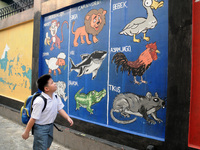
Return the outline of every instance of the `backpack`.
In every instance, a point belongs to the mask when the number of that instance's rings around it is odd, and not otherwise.
[[[37,92],[27,98],[25,102],[24,103],[24,104],[21,108],[20,112],[20,116],[23,124],[27,124],[30,118],[31,118],[32,106],[35,99],[39,96],[44,100],[44,106],[42,110],[42,113],[45,109],[47,104],[47,100],[43,95],[42,97],[41,93]]]

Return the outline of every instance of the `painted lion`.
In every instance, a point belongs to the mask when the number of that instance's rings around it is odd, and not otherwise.
[[[96,43],[98,42],[98,40],[96,36],[97,35],[100,33],[104,26],[106,21],[105,20],[105,15],[107,12],[107,11],[101,8],[99,10],[93,9],[86,14],[84,22],[85,25],[81,27],[77,28],[75,32],[73,30],[75,22],[76,21],[73,21],[72,26],[72,32],[75,36],[73,44],[74,44],[74,47],[76,47],[78,46],[78,42],[77,41],[80,35],[81,43],[84,44],[85,42],[82,36],[85,36],[87,44],[91,44],[92,43],[89,39],[89,34],[92,34],[93,36],[93,42]]]

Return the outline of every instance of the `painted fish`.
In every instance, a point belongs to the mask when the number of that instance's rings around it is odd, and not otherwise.
[[[101,65],[107,54],[107,52],[105,51],[95,51],[91,54],[85,54],[81,55],[82,60],[83,61],[78,64],[76,66],[70,57],[70,61],[72,66],[70,70],[70,72],[74,70],[75,71],[78,73],[77,77],[81,77],[84,74],[88,74],[92,73],[92,81],[97,75],[98,69],[99,69]]]

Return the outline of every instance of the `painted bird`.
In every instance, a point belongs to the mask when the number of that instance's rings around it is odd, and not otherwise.
[[[164,3],[163,1],[159,2],[156,0],[142,0],[143,2],[143,6],[147,11],[147,18],[141,17],[136,18],[134,19],[124,27],[124,29],[119,33],[122,34],[132,36],[133,36],[133,41],[139,43],[140,41],[140,39],[136,39],[136,35],[137,35],[142,32],[144,34],[143,39],[147,41],[151,40],[149,39],[151,38],[146,36],[146,32],[150,29],[154,29],[157,24],[157,20],[153,13],[152,9],[156,9],[161,7],[165,4]]]
[[[128,71],[128,74],[129,76],[132,70],[132,74],[134,77],[134,82],[137,84],[141,84],[136,80],[136,76],[140,76],[141,78],[141,83],[147,83],[147,82],[143,80],[142,76],[144,73],[150,66],[153,61],[157,60],[158,56],[157,57],[157,53],[160,53],[157,49],[156,41],[155,43],[151,43],[146,45],[146,50],[142,52],[136,61],[128,61],[128,60],[124,54],[120,52],[115,54],[112,59],[112,63],[114,60],[114,62],[117,66],[116,70],[117,70],[118,73],[118,69],[121,65],[121,69],[120,70],[121,72]]]

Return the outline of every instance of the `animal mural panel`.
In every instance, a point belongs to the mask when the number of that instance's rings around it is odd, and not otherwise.
[[[110,40],[110,49],[109,80],[109,112],[108,125],[122,129],[125,131],[131,131],[135,134],[139,135],[143,134],[143,136],[163,141],[164,140],[166,113],[166,109],[164,108],[167,97],[167,77],[168,55],[168,21],[166,17],[168,8],[168,1],[140,0],[111,0],[111,17]],[[154,107],[152,104],[158,105],[160,109]],[[158,99],[158,102],[153,101]]]
[[[85,120],[89,120],[90,122],[107,124],[107,95],[104,96],[100,102],[90,105],[86,106],[80,101],[79,97],[75,98],[79,90],[82,89],[80,96],[86,95],[94,92],[90,91],[102,91],[104,88],[107,92],[108,61],[109,31],[109,15],[110,11],[109,7],[110,1],[104,1],[100,0],[85,4],[81,6],[72,8],[71,11],[70,32],[69,72],[69,104],[70,106],[69,113],[73,116],[79,119]]]
[[[65,106],[64,108],[67,112],[68,110],[68,84],[67,80],[68,72],[68,56],[69,34],[69,11],[65,10],[67,11],[58,12],[54,14],[52,14],[43,18],[43,22],[41,36],[41,44],[40,52],[39,69],[39,76],[45,74],[50,74],[57,85],[57,92],[56,90],[57,95],[61,98]]]
[[[51,74],[57,85],[57,89],[56,93],[61,97],[65,106],[64,108],[71,117],[88,122],[111,128],[132,134],[163,141],[165,140],[165,127],[167,99],[168,45],[168,0],[96,0],[98,1],[87,2],[69,8],[63,9],[55,13],[42,17],[43,20],[41,36],[40,58],[39,65],[39,75],[47,73]]]

